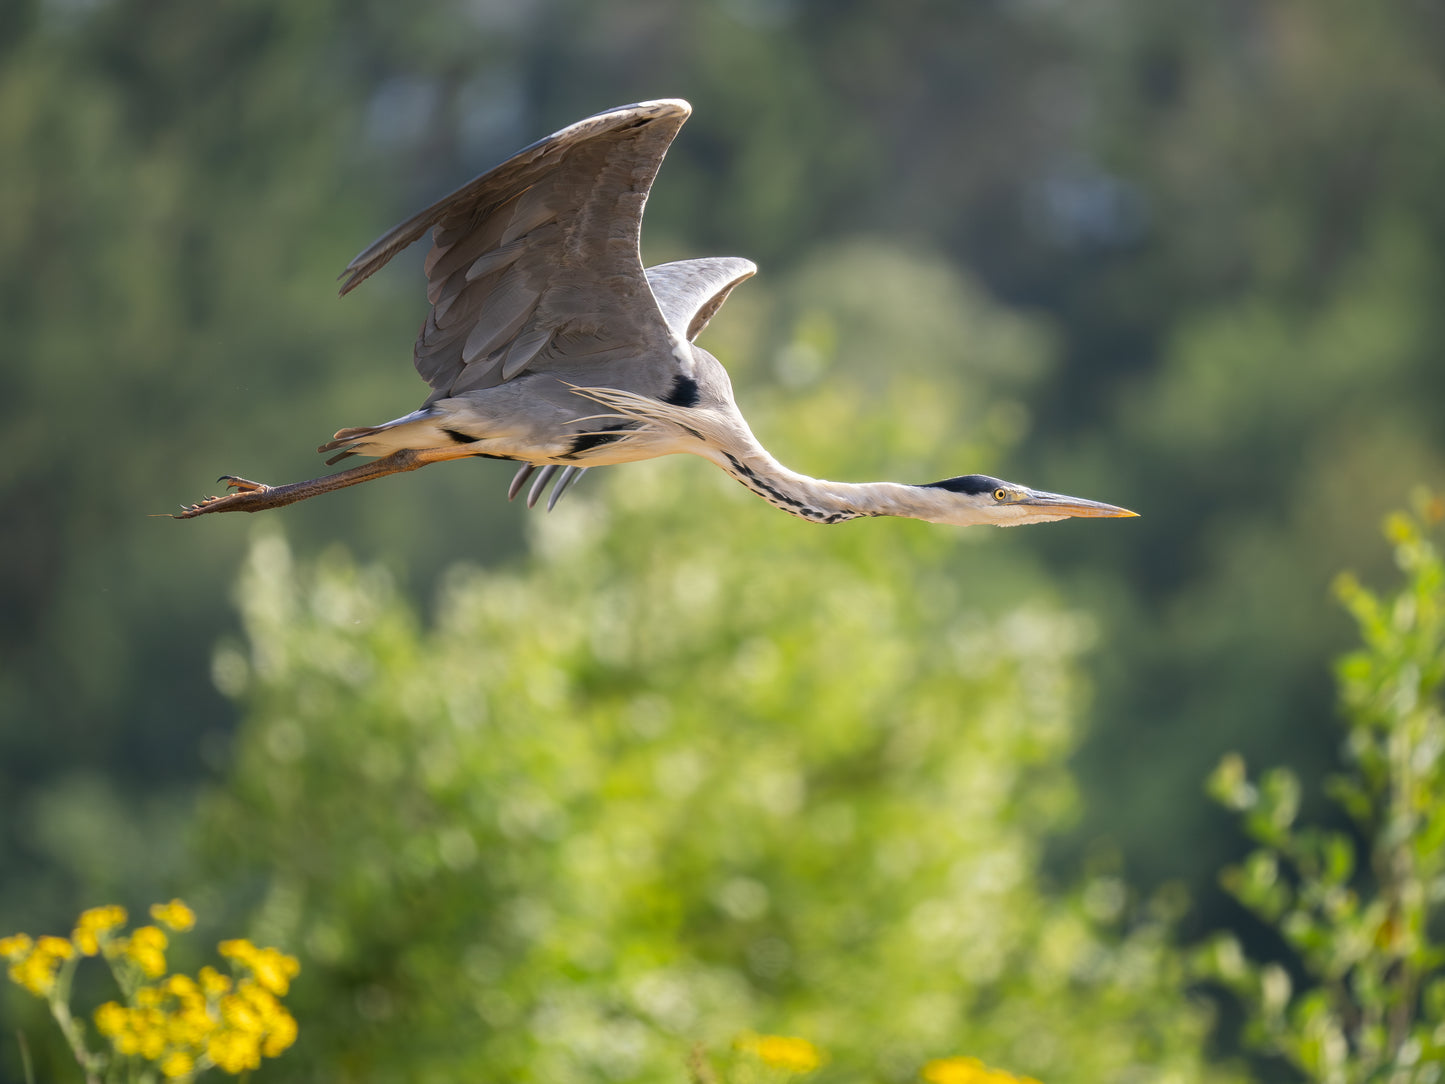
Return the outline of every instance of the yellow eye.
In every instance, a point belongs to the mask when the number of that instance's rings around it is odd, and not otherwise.
[[[1007,499],[1008,495],[1007,491],[1002,488],[997,488],[993,494],[996,501],[1003,501]]]

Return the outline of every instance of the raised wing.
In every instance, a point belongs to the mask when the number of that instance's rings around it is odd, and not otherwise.
[[[645,270],[648,283],[664,318],[677,336],[689,342],[694,341],[723,303],[734,287],[757,272],[756,264],[742,258],[704,258],[657,265]]]
[[[626,359],[658,368],[657,374],[635,373],[639,384],[670,384],[675,340],[649,289],[639,256],[640,224],[646,197],[668,146],[691,111],[684,100],[659,100],[619,108],[585,119],[539,141],[388,232],[348,264],[341,293],[346,294],[430,228],[434,238],[425,265],[431,309],[414,349],[416,369],[434,390],[430,401],[471,389],[493,387],[545,362],[560,368]]]

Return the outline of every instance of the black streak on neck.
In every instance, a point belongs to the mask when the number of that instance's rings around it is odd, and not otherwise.
[[[810,506],[784,493],[766,481],[732,454],[724,452],[731,467],[731,472],[744,486],[779,508],[805,520],[823,524],[833,524],[871,515],[871,513],[849,510],[827,512]]]

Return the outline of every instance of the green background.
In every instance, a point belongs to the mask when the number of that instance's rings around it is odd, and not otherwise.
[[[272,0],[18,0],[0,14],[0,931],[60,932],[83,905],[186,895],[233,931],[248,923],[302,957],[301,1044],[274,1071],[382,1079],[676,1079],[693,1038],[721,1048],[739,1027],[804,1032],[837,1049],[837,1079],[908,1079],[921,1058],[971,1052],[1053,1081],[1119,1079],[1124,1067],[1174,1065],[1189,1080],[1230,1050],[1228,1016],[1214,1041],[1153,940],[1166,913],[1189,939],[1221,926],[1264,937],[1216,888],[1217,871],[1243,844],[1201,786],[1224,750],[1297,766],[1309,784],[1337,760],[1329,661],[1351,638],[1326,585],[1340,567],[1380,573],[1379,518],[1441,472],[1445,394],[1445,10],[1406,0],[809,3],[797,0],[295,4]],[[311,449],[338,428],[397,417],[424,397],[408,353],[424,311],[417,250],[340,302],[333,276],[385,227],[545,133],[610,105],[668,95],[694,104],[648,204],[644,260],[741,254],[761,265],[706,331],[758,435],[787,465],[825,478],[921,481],[974,471],[1135,507],[1144,518],[996,532],[877,520],[823,529],[779,515],[697,459],[592,472],[549,519],[506,504],[504,464],[453,463],[267,515],[180,522],[148,517],[212,492],[222,471],[280,483],[320,472]],[[34,1021],[17,993],[3,1019]]]

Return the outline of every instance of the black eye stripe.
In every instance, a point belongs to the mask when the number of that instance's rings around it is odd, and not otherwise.
[[[967,475],[926,484],[925,488],[936,488],[967,495],[981,495],[990,493],[1003,485],[1003,480],[984,475]]]

